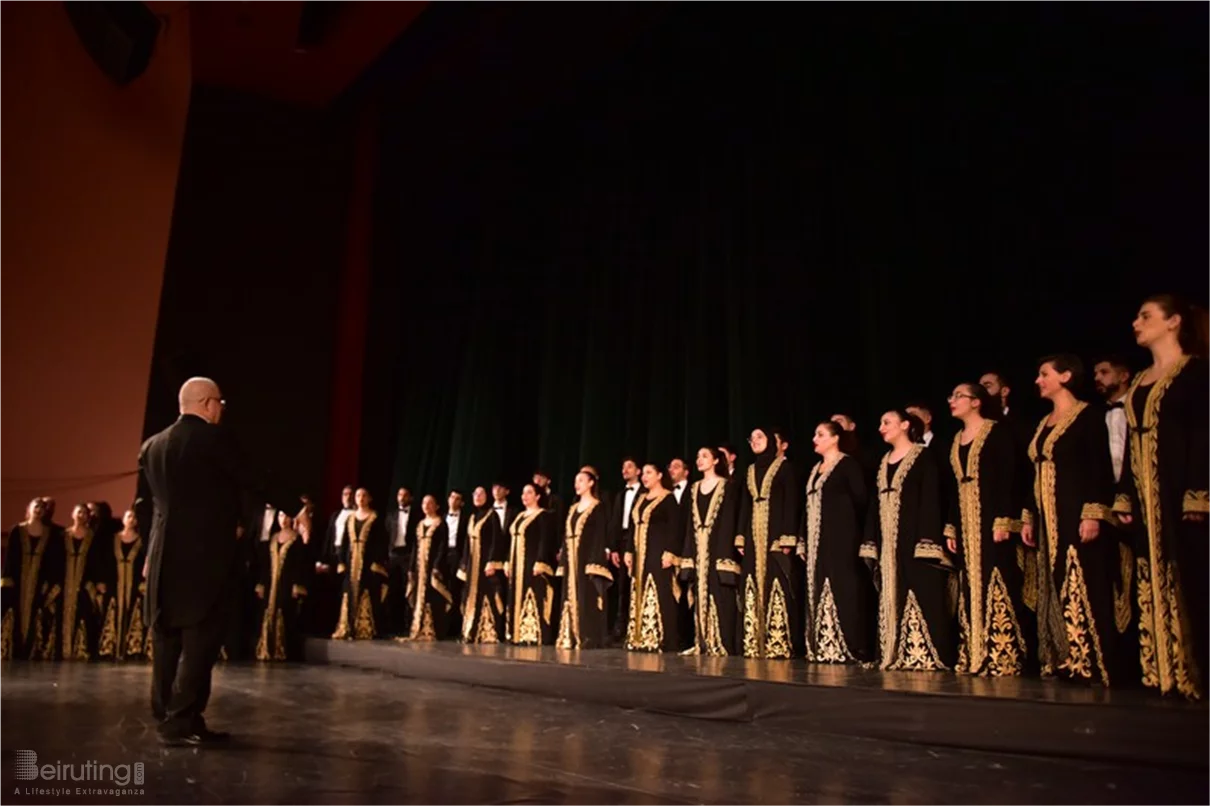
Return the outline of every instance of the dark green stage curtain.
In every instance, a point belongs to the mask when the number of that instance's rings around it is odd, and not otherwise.
[[[1093,31],[1107,43],[1168,34],[1136,24],[1146,9],[1069,8],[1063,19],[1037,19],[1041,6],[997,11],[1009,35],[944,41],[962,52],[958,70],[937,49],[937,31],[961,29],[961,7],[888,9],[886,21],[814,6],[815,24],[798,24],[775,5],[749,16],[724,6],[686,4],[613,55],[540,92],[499,61],[402,102],[385,123],[384,166],[376,215],[375,293],[367,305],[371,334],[362,451],[364,480],[382,496],[401,483],[422,494],[507,479],[516,494],[536,466],[548,467],[565,498],[580,464],[593,462],[615,489],[624,454],[659,462],[726,440],[740,446],[753,425],[788,426],[800,475],[810,468],[813,425],[840,410],[857,416],[862,446],[878,452],[877,418],[887,408],[920,397],[932,404],[937,432],[951,432],[945,399],[954,384],[997,365],[1013,374],[1016,406],[1031,408],[1035,358],[1057,349],[1092,354],[1131,347],[1129,326],[1139,300],[1155,288],[1174,288],[1205,301],[1205,70],[1189,72],[1187,92],[1168,92],[1166,77],[1186,52],[1157,47],[1128,74],[1114,66],[1120,51],[1106,43],[1104,59],[1069,60],[1055,43]]]

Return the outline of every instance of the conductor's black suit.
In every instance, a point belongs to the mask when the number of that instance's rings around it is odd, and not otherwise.
[[[152,710],[161,721],[160,731],[167,739],[206,739],[208,734],[202,714],[209,698],[212,668],[218,657],[230,608],[238,599],[236,568],[239,556],[236,527],[240,524],[242,493],[252,493],[260,501],[267,500],[262,484],[243,463],[226,431],[195,415],[183,414],[176,422],[144,443],[139,456],[139,496],[136,506],[139,523],[150,523],[145,619],[152,630],[154,654],[152,686]]]

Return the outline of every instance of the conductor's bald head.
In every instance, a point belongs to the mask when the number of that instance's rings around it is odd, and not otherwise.
[[[197,416],[213,424],[217,424],[221,419],[225,403],[218,385],[212,379],[201,377],[189,378],[182,386],[178,394],[179,410],[182,415],[188,414]]]

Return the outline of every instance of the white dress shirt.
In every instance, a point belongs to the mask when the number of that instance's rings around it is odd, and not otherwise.
[[[622,527],[624,530],[629,528],[629,521],[635,498],[640,487],[641,486],[637,484],[627,486],[624,498],[624,505],[622,515]]]
[[[506,504],[499,502],[494,502],[493,509],[499,519],[502,529],[505,525],[506,513]]]
[[[449,534],[448,537],[448,544],[449,548],[456,548],[457,544],[457,537],[460,520],[460,512],[451,512],[446,515],[446,522]]]
[[[268,542],[271,537],[272,529],[273,525],[276,520],[276,510],[270,507],[266,507],[262,521],[262,527],[259,538],[261,542]]]
[[[681,481],[674,486],[673,490],[678,506],[681,502],[682,496],[687,486],[687,481]]]
[[[345,536],[348,518],[352,515],[354,510],[350,509],[344,509],[337,515],[334,530],[335,528],[334,544],[337,548],[342,545]]]
[[[406,546],[407,540],[407,533],[409,529],[410,521],[410,506],[402,508],[397,511],[396,531],[392,547],[395,548],[402,548]]]
[[[1110,403],[1111,407],[1105,414],[1106,425],[1109,433],[1109,445],[1115,481],[1120,481],[1122,471],[1127,438],[1127,423],[1125,411],[1123,405],[1113,405],[1123,403],[1125,394]]]

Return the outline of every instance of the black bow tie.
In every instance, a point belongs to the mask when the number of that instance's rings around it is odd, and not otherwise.
[[[495,505],[494,510],[498,511],[502,511],[506,508],[503,506],[496,506]]]
[[[1107,410],[1122,409],[1124,408],[1124,401],[1118,401],[1116,402],[1112,402],[1107,404]]]

